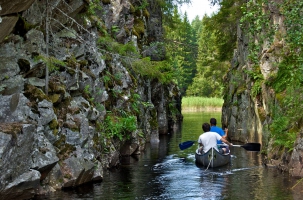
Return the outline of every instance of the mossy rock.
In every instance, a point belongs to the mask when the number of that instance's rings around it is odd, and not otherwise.
[[[135,31],[132,31],[137,33],[135,35],[139,38],[141,38],[141,35],[144,35],[145,29],[145,25],[143,20],[139,18],[138,18],[134,20],[134,28],[133,30]]]
[[[53,95],[49,95],[49,97],[50,101],[54,104],[59,102],[61,95],[59,94],[51,94]]]
[[[84,68],[81,70],[87,75],[93,78],[94,79],[96,79],[96,75],[92,73],[92,71],[90,69]]]
[[[263,107],[258,107],[258,114],[261,122],[264,122],[266,119],[266,113]]]
[[[89,60],[81,60],[77,62],[80,64],[81,69],[89,64],[88,61]]]
[[[150,111],[151,116],[151,120],[150,118],[149,122],[151,126],[151,128],[155,129],[158,128],[158,124],[157,117],[156,109],[154,109]]]
[[[135,11],[135,7],[131,4],[130,5],[130,11],[128,11],[132,14],[134,14],[136,10]]]
[[[54,93],[65,94],[66,90],[65,86],[64,85],[57,82],[52,79],[49,81],[49,89],[52,90],[50,91]]]
[[[59,124],[57,120],[55,119],[53,119],[49,124],[50,129],[54,130],[53,129],[59,128]]]
[[[50,100],[42,90],[32,85],[28,84],[26,84],[25,87],[25,95],[31,99],[35,101],[36,101],[37,98],[40,101],[45,100],[43,99],[50,101]]]
[[[68,60],[66,62],[68,67],[72,68],[73,69],[77,69],[78,66],[80,66],[76,59],[77,58],[74,58],[73,56],[66,59]]]
[[[140,36],[136,30],[134,28],[132,31],[133,35],[134,35],[138,38],[140,38]]]
[[[13,138],[17,138],[17,134],[21,133],[23,126],[23,124],[22,123],[14,122],[12,123],[0,123],[0,126],[1,132],[8,134],[11,134]]]
[[[246,88],[247,90],[246,85],[242,84],[241,86],[237,88],[236,93],[238,95],[239,95],[243,94],[246,90]]]
[[[144,9],[143,12],[143,16],[147,18],[151,17],[150,16],[150,14],[147,9]]]

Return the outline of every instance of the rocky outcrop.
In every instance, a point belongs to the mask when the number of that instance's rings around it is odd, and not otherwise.
[[[17,13],[21,12],[27,9],[31,6],[34,1],[35,0],[28,0],[24,1],[20,0],[3,0],[0,4],[0,30],[1,28],[0,37],[0,42],[10,33],[11,33],[14,27],[18,20],[18,18]]]
[[[225,89],[224,103],[222,111],[222,124],[229,127],[229,136],[231,140],[243,142],[261,142],[263,152],[267,153],[264,164],[268,166],[274,165],[283,171],[288,172],[295,177],[303,177],[302,166],[303,168],[302,133],[302,124],[300,121],[296,122],[296,134],[297,138],[293,145],[293,148],[284,148],[278,145],[273,145],[275,137],[270,137],[272,134],[270,127],[274,119],[275,110],[282,110],[281,115],[287,112],[278,106],[283,96],[278,99],[274,88],[269,84],[277,73],[279,69],[278,65],[283,59],[284,53],[289,51],[285,38],[281,37],[286,35],[285,17],[282,13],[283,9],[278,6],[284,4],[284,1],[279,0],[276,0],[263,4],[260,9],[266,17],[267,26],[262,27],[262,31],[251,33],[246,32],[248,29],[238,27],[237,36],[237,48],[234,52],[234,56],[232,60],[232,66],[224,81],[229,83]],[[261,47],[256,51],[258,61],[254,68],[253,63],[249,61],[248,56],[249,55],[248,48],[251,42]],[[284,129],[285,134],[291,134]],[[256,75],[261,81],[256,80]],[[291,109],[297,109],[293,106]],[[274,33],[276,35],[269,35]],[[248,35],[250,35],[250,42]]]
[[[88,182],[102,180],[103,169],[119,166],[121,156],[139,154],[144,148],[146,142],[158,143],[159,135],[168,133],[181,118],[181,95],[175,84],[162,84],[156,79],[141,75],[130,67],[131,55],[121,55],[111,49],[133,41],[139,53],[150,56],[155,60],[161,60],[165,55],[153,50],[164,47],[160,45],[151,45],[151,43],[162,40],[162,30],[160,13],[148,15],[156,10],[154,2],[151,3],[152,7],[134,12],[134,7],[140,5],[140,1],[100,1],[94,15],[87,14],[90,1],[75,1],[49,0],[48,8],[49,26],[45,26],[46,1],[19,1],[1,2],[0,45],[0,175],[0,199],[28,199],[37,194],[42,194],[64,188],[75,187]],[[49,78],[46,79],[46,66],[49,70]],[[107,33],[117,40],[110,40]],[[158,24],[155,31],[153,27],[155,22]],[[13,16],[10,22],[5,20]],[[98,38],[109,40],[98,41]]]

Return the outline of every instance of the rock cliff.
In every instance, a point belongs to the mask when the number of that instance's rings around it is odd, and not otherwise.
[[[156,61],[164,60],[165,52],[162,43],[162,28],[161,13],[156,2],[151,0],[145,5],[136,0],[75,0],[71,1],[57,0],[5,0],[0,2],[0,136],[0,199],[28,199],[35,195],[70,187],[74,187],[88,182],[102,180],[103,169],[119,165],[119,157],[140,153],[146,142],[155,142],[159,140],[158,135],[168,133],[175,124],[182,120],[181,109],[181,95],[176,85],[172,83],[163,83],[159,79],[140,72],[149,67],[140,62],[139,55],[147,56]]]
[[[293,85],[295,79],[292,74],[287,79],[288,73],[295,73],[301,72],[299,66],[301,54],[299,39],[293,37],[293,32],[298,33],[298,27],[293,26],[297,19],[301,21],[300,14],[295,13],[302,3],[279,0],[273,0],[265,3],[261,2],[249,1],[243,6],[247,7],[245,18],[245,22],[238,26],[237,35],[237,49],[235,49],[233,58],[231,62],[232,65],[225,78],[226,85],[224,95],[224,103],[222,111],[222,124],[229,127],[229,136],[231,140],[243,142],[258,142],[262,143],[262,152],[267,154],[264,160],[264,164],[278,166],[281,170],[289,172],[293,177],[303,177],[302,168],[302,158],[303,154],[301,109],[299,105],[302,100],[298,94],[302,87],[300,83]],[[294,59],[297,55],[299,59]],[[289,67],[285,71],[285,66]]]

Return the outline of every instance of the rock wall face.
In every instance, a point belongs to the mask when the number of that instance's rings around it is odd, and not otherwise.
[[[64,188],[77,186],[88,182],[102,180],[103,169],[119,165],[120,157],[140,153],[144,148],[146,142],[158,142],[160,134],[167,134],[178,121],[182,120],[181,109],[181,98],[179,90],[175,84],[162,84],[157,80],[135,73],[128,63],[133,58],[108,50],[118,44],[126,44],[132,41],[137,48],[137,52],[150,57],[155,60],[162,60],[165,54],[159,54],[159,49],[164,53],[163,45],[156,43],[162,40],[161,12],[155,12],[155,1],[150,1],[149,8],[137,9],[141,1],[115,0],[96,1],[93,5],[98,7],[93,15],[87,14],[92,8],[88,1],[79,0],[73,1],[53,0],[43,1],[27,0],[1,1],[0,44],[0,158],[0,199],[30,198],[37,194],[41,194]],[[115,41],[100,41],[100,38],[106,38],[106,31]],[[46,66],[49,70],[48,80]]]
[[[302,168],[302,159],[303,155],[302,146],[302,124],[300,120],[295,122],[296,126],[295,129],[297,138],[292,148],[282,148],[273,144],[276,139],[270,127],[274,120],[275,114],[275,109],[282,110],[281,115],[287,112],[287,109],[297,109],[293,107],[280,108],[280,104],[287,90],[278,95],[274,88],[269,84],[277,74],[279,69],[278,64],[282,62],[290,48],[286,42],[287,28],[285,21],[288,17],[282,14],[283,10],[281,5],[288,5],[282,0],[273,0],[258,6],[266,18],[265,22],[267,26],[262,26],[262,30],[251,33],[247,32],[252,24],[246,24],[246,27],[238,27],[237,34],[238,38],[237,43],[237,48],[234,52],[234,56],[232,60],[232,67],[224,79],[228,84],[225,90],[224,102],[222,113],[222,124],[229,127],[229,137],[233,140],[243,142],[260,142],[262,145],[262,150],[267,153],[265,164],[274,165],[296,177],[303,177]],[[253,44],[261,46],[256,53],[257,64],[254,64],[249,57],[249,46]],[[288,130],[285,129],[283,134],[289,134]],[[256,3],[251,0],[250,3]]]
[[[252,81],[249,76],[245,72],[245,70],[250,68],[250,64],[247,62],[248,50],[247,48],[249,43],[248,38],[240,27],[239,25],[237,32],[238,38],[238,48],[234,52],[234,56],[231,62],[231,67],[226,76],[225,81],[229,83],[225,89],[224,104],[222,110],[222,124],[228,127],[229,131],[229,136],[231,140],[243,142],[262,142],[262,123],[258,114],[258,107],[262,107],[264,105],[259,104],[258,99],[253,97],[252,96],[251,87]]]
[[[224,98],[225,102],[223,106],[222,123],[229,127],[230,136],[232,140],[244,142],[253,142],[268,143],[268,126],[272,120],[270,106],[275,100],[275,91],[264,83],[270,79],[270,75],[277,73],[277,64],[282,60],[279,56],[285,39],[277,36],[277,35],[270,37],[260,37],[270,33],[270,27],[275,27],[276,31],[280,33],[285,33],[285,27],[283,23],[284,17],[279,10],[277,5],[281,4],[281,0],[275,0],[265,5],[259,10],[263,10],[263,13],[268,13],[268,21],[271,26],[262,30],[261,32],[249,33],[247,31],[250,24],[247,24],[245,27],[238,25],[237,34],[237,49],[235,49],[233,58],[231,62],[232,65],[225,79],[229,84],[225,89],[225,94]],[[258,59],[257,63],[261,78],[260,79],[264,80],[258,89],[257,95],[254,89],[254,85],[256,85],[256,80],[249,74],[254,72],[254,68],[256,65],[248,58],[249,54],[249,47],[252,43],[261,44],[260,49],[255,53],[258,54]]]

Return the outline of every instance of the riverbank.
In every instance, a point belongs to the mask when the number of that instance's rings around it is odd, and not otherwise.
[[[182,100],[182,112],[220,112],[222,111],[223,101],[224,103],[223,99],[217,98],[196,97],[183,97]]]
[[[188,107],[184,106],[183,108],[182,106],[182,113],[197,112],[220,112],[222,111],[222,107],[214,107],[210,106],[204,107]]]

